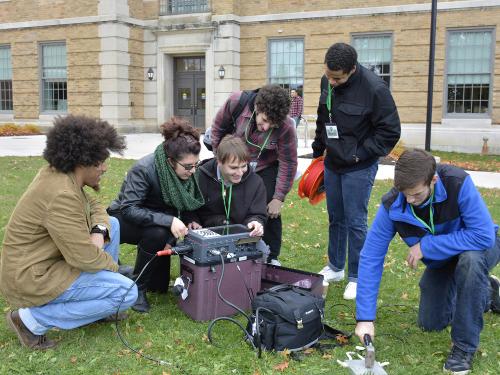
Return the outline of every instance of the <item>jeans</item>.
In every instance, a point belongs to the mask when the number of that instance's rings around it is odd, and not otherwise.
[[[158,226],[142,226],[128,220],[120,213],[113,213],[113,216],[117,218],[120,223],[120,242],[124,243],[137,245],[137,250],[138,254],[134,271],[136,275],[141,271],[145,264],[140,260],[147,260],[144,258],[152,258],[156,252],[163,249],[167,243],[173,246],[176,242],[175,238],[168,227]],[[142,277],[145,281],[145,289],[162,293],[167,293],[170,279],[171,256],[164,256],[162,257],[157,257],[147,268]],[[140,250],[150,255],[142,258],[139,254]]]
[[[33,334],[40,335],[45,334],[50,328],[71,329],[85,325],[114,314],[123,297],[127,293],[120,307],[120,311],[126,310],[134,304],[137,298],[137,289],[135,285],[129,290],[134,282],[118,273],[103,270],[95,273],[84,272],[71,284],[69,288],[56,298],[44,305],[40,306],[18,309],[21,319],[25,325]],[[119,221],[110,216],[111,229],[110,233],[111,241],[104,246],[104,250],[111,255],[115,262],[118,260],[120,238],[119,233]]]
[[[282,239],[282,221],[281,215],[276,218],[268,218],[264,228],[264,235],[262,239],[269,247],[270,252],[269,256],[269,260],[273,259],[277,259],[280,254]],[[267,201],[268,204],[273,199],[278,171],[278,164],[276,163],[256,173],[262,178],[266,189]]]
[[[421,294],[418,319],[418,326],[427,331],[436,331],[444,329],[451,324],[451,337],[454,344],[463,351],[473,353],[478,349],[480,333],[483,327],[483,313],[489,309],[491,293],[488,272],[500,261],[500,237],[497,237],[495,245],[490,249],[483,251],[465,251],[454,257],[443,267],[436,269],[427,268],[424,272],[420,281],[420,288]]]
[[[324,180],[329,220],[329,240],[328,249],[329,267],[333,270],[338,272],[345,268],[346,258],[346,252],[348,251],[348,280],[356,283],[358,275],[358,265],[360,252],[364,244],[367,232],[367,215],[369,199],[378,167],[377,162],[367,168],[340,174],[325,168],[324,173]]]

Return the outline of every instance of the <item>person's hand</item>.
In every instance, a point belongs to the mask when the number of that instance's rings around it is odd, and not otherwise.
[[[247,224],[247,227],[253,231],[250,232],[250,236],[256,237],[258,236],[262,236],[264,232],[263,230],[263,226],[260,222],[256,221],[252,221]]]
[[[175,217],[174,217],[172,221],[172,223],[170,229],[172,233],[176,239],[183,237],[188,234],[188,228],[186,227],[182,221]]]
[[[409,248],[409,252],[406,260],[408,264],[411,268],[416,269],[418,265],[419,260],[423,258],[423,256],[420,245],[420,242],[416,244]]]
[[[203,227],[200,224],[194,221],[190,223],[189,223],[187,227],[192,230],[200,229]]]
[[[375,330],[374,323],[372,322],[358,322],[355,329],[355,333],[363,344],[364,344],[364,339],[363,339],[365,334],[369,334],[373,341],[375,334]]]
[[[91,233],[90,236],[91,242],[99,248],[102,249],[104,245],[104,237],[102,233]]]
[[[269,217],[273,219],[278,217],[280,215],[283,204],[284,203],[275,198],[270,201],[267,206],[267,210]]]

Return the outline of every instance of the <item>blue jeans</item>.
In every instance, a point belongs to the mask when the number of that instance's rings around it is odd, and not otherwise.
[[[50,328],[71,329],[85,325],[114,314],[125,293],[132,286],[133,281],[118,273],[104,270],[94,273],[82,272],[66,291],[45,305],[19,309],[20,318],[28,329],[34,334],[39,335],[45,334]],[[116,218],[110,217],[111,228],[110,233],[111,241],[105,245],[104,250],[110,254],[114,260],[118,261],[120,237],[119,223]],[[122,303],[120,311],[126,310],[134,304],[137,298],[137,288],[135,284],[130,290]]]
[[[418,325],[423,329],[429,331],[442,330],[451,324],[451,337],[454,345],[466,352],[473,353],[478,349],[480,333],[483,327],[483,313],[489,309],[491,293],[488,272],[500,261],[500,237],[497,237],[495,245],[486,251],[466,251],[454,257],[442,268],[425,270],[420,281],[420,289],[421,293],[418,320]]]
[[[345,269],[346,253],[348,249],[348,280],[357,282],[359,257],[367,232],[367,216],[369,199],[378,167],[377,162],[367,168],[340,174],[325,168],[324,175],[324,182],[325,186],[329,219],[329,240],[328,249],[329,267],[336,272]]]

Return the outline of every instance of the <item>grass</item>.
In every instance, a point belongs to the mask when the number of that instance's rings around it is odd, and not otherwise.
[[[288,374],[349,374],[348,370],[341,368],[336,361],[346,359],[345,353],[359,343],[355,339],[346,347],[308,353],[299,362],[283,354],[265,353],[262,359],[258,359],[247,344],[242,342],[240,333],[232,326],[225,324],[217,325],[215,331],[220,347],[209,345],[206,335],[208,323],[191,321],[176,305],[176,299],[170,294],[151,294],[152,312],[144,315],[131,312],[128,320],[121,324],[121,330],[131,344],[150,356],[173,362],[174,366],[158,366],[137,356],[122,345],[112,324],[95,324],[69,331],[50,331],[49,336],[61,341],[57,349],[44,352],[35,352],[22,348],[14,334],[0,323],[0,374],[140,374],[243,374],[258,375],[283,373]],[[424,266],[414,271],[405,266],[406,247],[399,238],[393,241],[386,259],[384,276],[379,298],[376,345],[378,361],[390,361],[387,371],[391,374],[439,374],[450,347],[450,332],[423,333],[415,325],[419,294],[418,281]],[[299,199],[295,190],[290,193],[283,212],[284,234],[281,261],[287,266],[310,271],[318,271],[326,262],[325,250],[327,242],[327,214],[324,202],[312,207],[305,201]],[[3,157],[0,161],[0,241],[3,237],[5,227],[16,202],[44,161],[37,157]],[[474,362],[474,374],[497,374],[500,367],[500,351],[497,344],[500,331],[500,316],[487,313],[481,339],[481,346]],[[354,329],[354,302],[342,300],[345,282],[330,285],[327,298],[326,321],[333,327],[349,331]],[[124,176],[133,161],[112,159],[102,184],[101,199],[106,205],[116,196]],[[496,222],[500,222],[500,189],[480,189]],[[377,181],[374,187],[369,209],[369,220],[373,219],[381,196],[391,185],[391,181]],[[122,245],[122,259],[129,264],[133,264],[135,256],[134,246]],[[178,274],[178,262],[173,261],[172,279]],[[5,312],[10,308],[0,296],[0,308]],[[500,266],[493,272],[500,276]]]

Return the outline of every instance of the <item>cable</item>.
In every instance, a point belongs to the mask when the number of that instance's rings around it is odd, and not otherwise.
[[[218,317],[210,322],[207,331],[207,335],[209,342],[215,346],[217,346],[212,338],[212,330],[214,325],[221,320],[225,320],[231,322],[235,324],[244,332],[246,340],[250,342],[255,350],[255,346],[253,342],[253,338],[251,334],[244,328],[240,322],[233,318],[229,317]],[[225,303],[236,310],[244,316],[247,320],[249,325],[253,324],[250,317],[240,308],[224,298],[221,293],[220,288],[224,276],[225,268],[224,258],[221,251],[216,253],[212,251],[212,254],[219,255],[221,262],[221,276],[217,284],[217,292],[220,299]],[[250,294],[247,287],[247,292]],[[246,286],[246,281],[244,285]],[[249,299],[252,301],[252,298]]]
[[[310,204],[315,205],[322,201],[326,195],[324,188],[324,157],[322,156],[313,160],[304,173],[299,183],[298,190],[298,195],[302,198],[309,198]]]
[[[124,294],[122,298],[117,307],[115,315],[115,328],[118,336],[125,347],[144,358],[162,366],[168,366],[173,367],[182,372],[182,373],[186,373],[179,365],[163,360],[151,357],[132,347],[122,335],[119,328],[119,322],[117,318],[121,307],[126,297],[130,291],[137,283],[140,278],[152,261],[154,261],[159,255],[160,251],[155,254],[153,258],[148,261],[131,285]],[[174,249],[171,253],[178,254]]]

